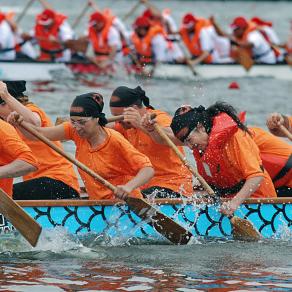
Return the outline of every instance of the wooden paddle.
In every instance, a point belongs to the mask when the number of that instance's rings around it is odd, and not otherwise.
[[[116,121],[121,121],[125,118],[124,117],[123,115],[120,115],[116,116],[112,116],[107,118],[107,123],[118,122]],[[57,117],[55,122],[55,126],[56,126],[65,122],[69,121],[69,117]]]
[[[32,0],[28,1],[28,2],[22,11],[18,16],[16,20],[16,23],[19,24],[22,19],[27,12],[28,10],[32,5],[35,1],[36,0]]]
[[[236,61],[244,67],[246,71],[249,71],[254,64],[254,60],[251,57],[247,50],[243,48],[239,47],[237,47],[237,57]]]
[[[77,27],[81,20],[85,15],[89,9],[91,5],[90,6],[89,2],[87,2],[84,7],[81,11],[79,15],[76,18],[73,24],[72,25],[72,29],[75,29]]]
[[[256,241],[260,239],[261,235],[255,228],[249,220],[240,218],[233,215],[229,217],[233,227],[233,234],[234,238],[247,240],[250,241]],[[177,147],[170,139],[157,123],[154,124],[155,129],[160,136],[166,143],[176,154],[182,162],[199,181],[203,187],[204,187],[208,194],[214,198],[218,197],[212,189],[194,167],[190,165],[185,156],[181,153]]]
[[[128,197],[125,201],[134,212],[141,218],[145,220],[155,228],[158,232],[164,236],[173,243],[182,245],[187,244],[192,237],[192,233],[191,233],[183,227],[156,209],[151,205],[143,199],[138,198]],[[116,191],[116,187],[106,180],[82,163],[76,159],[71,155],[65,152],[45,137],[39,133],[34,129],[26,122],[22,122],[20,125],[21,127],[31,134],[36,137],[79,168],[94,178],[102,184],[109,189],[114,192]]]
[[[6,218],[10,221],[10,222],[22,235],[34,248],[38,241],[42,228],[34,219],[30,216],[7,194],[0,188],[0,213]]]
[[[185,49],[180,40],[178,43],[181,50],[184,55],[185,60],[186,64],[189,68],[193,75],[196,76],[198,75],[191,62],[191,59],[188,57],[186,51],[185,53]]]
[[[132,9],[121,19],[124,21],[127,19],[137,10],[141,3],[139,0],[137,0],[136,4],[132,7]]]
[[[290,132],[285,126],[281,125],[279,127],[282,133],[291,141],[292,141],[292,134]]]

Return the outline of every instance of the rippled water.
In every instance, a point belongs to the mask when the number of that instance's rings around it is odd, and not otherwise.
[[[292,291],[292,236],[288,234],[280,240],[269,240],[257,243],[249,243],[230,241],[196,241],[192,245],[179,247],[161,243],[156,245],[135,240],[128,242],[97,239],[93,234],[81,237],[69,236],[62,228],[52,231],[47,231],[43,234],[37,247],[32,249],[19,235],[1,236],[0,247],[0,291],[177,291]],[[234,79],[224,79],[189,81],[178,80],[174,81],[160,80],[137,81],[133,78],[121,77],[98,79],[92,88],[82,82],[69,80],[53,82],[48,84],[32,83],[28,84],[28,90],[32,100],[46,110],[53,120],[58,116],[68,115],[69,106],[75,96],[86,91],[100,91],[105,97],[105,110],[108,114],[108,98],[115,87],[121,85],[135,86],[142,85],[151,99],[153,106],[172,113],[182,104],[209,105],[219,99],[229,102],[240,110],[247,110],[247,123],[265,127],[265,118],[270,112],[277,111],[292,114],[292,83],[268,78],[244,78],[235,80],[240,84],[240,90],[229,90],[228,85]],[[283,41],[288,31],[288,20],[291,16],[292,3],[286,2],[275,3],[235,2],[160,1],[156,1],[159,7],[165,7],[166,3],[172,8],[177,19],[186,11],[191,10],[199,15],[206,16],[214,12],[220,21],[226,22],[239,13],[249,16],[262,15],[276,22],[278,31]],[[79,13],[82,1],[49,1],[73,18]],[[96,1],[103,7],[112,3],[119,15],[124,15],[134,3],[133,1],[114,0],[116,1]],[[1,8],[7,10],[12,7],[19,11],[22,0],[1,0]],[[33,15],[39,10],[36,4],[23,21],[24,27],[28,28]],[[65,143],[66,150],[73,152],[74,148],[71,143]],[[70,2],[70,12],[68,6]]]

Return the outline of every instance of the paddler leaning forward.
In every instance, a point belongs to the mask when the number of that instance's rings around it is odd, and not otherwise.
[[[160,110],[155,109],[150,105],[150,101],[143,89],[139,86],[133,89],[125,86],[119,86],[113,92],[110,101],[110,110],[113,115],[124,115],[124,120],[113,125],[114,129],[121,133],[137,150],[149,157],[155,171],[155,176],[146,184],[142,188],[143,195],[147,197],[152,196],[158,198],[164,198],[186,196],[192,196],[192,177],[189,172],[176,155],[168,146],[159,144],[154,140],[149,132],[141,124],[142,117],[146,114],[155,114],[158,123],[166,132],[171,132],[170,126],[171,118],[167,113]],[[184,153],[183,147],[179,147],[179,150]]]
[[[139,188],[150,180],[154,173],[150,160],[143,154],[137,150],[121,135],[115,131],[104,127],[107,122],[104,113],[102,112],[104,104],[102,95],[98,93],[86,93],[75,98],[70,109],[70,121],[60,125],[51,127],[32,127],[51,140],[55,141],[66,140],[73,140],[76,146],[76,158],[88,167],[117,187],[115,195],[122,199],[130,195],[137,197],[142,197]],[[115,197],[111,190],[108,189],[86,173],[79,170],[79,172],[87,191],[90,199],[114,199]],[[10,122],[15,124],[17,119],[17,115],[10,115]]]
[[[184,145],[192,149],[199,173],[220,197],[230,198],[231,200],[222,204],[221,212],[227,215],[232,215],[244,200],[250,197],[260,198],[267,197],[276,197],[276,193],[271,179],[269,175],[262,165],[258,148],[251,136],[247,128],[239,119],[233,107],[227,104],[218,102],[206,109],[202,106],[195,108],[188,106],[181,107],[175,113],[171,125],[175,137],[170,135],[170,138],[178,145]],[[143,119],[143,125],[154,135],[155,129],[148,116]]]
[[[26,138],[17,128],[19,135],[32,151],[34,155],[38,160],[38,170],[27,175],[23,176],[23,181],[13,185],[13,199],[18,200],[46,200],[79,198],[79,186],[77,177],[72,164],[41,141],[32,141]],[[22,115],[25,121],[29,122],[36,126],[47,127],[52,125],[51,121],[44,111],[30,101],[26,93],[26,82],[23,80],[18,80],[14,81],[8,81],[0,82],[0,118],[7,119],[8,115],[15,111]],[[56,146],[62,148],[61,142],[54,142]]]

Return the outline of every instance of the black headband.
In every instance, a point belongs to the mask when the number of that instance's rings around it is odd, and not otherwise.
[[[100,124],[100,125],[104,125],[108,122],[107,121],[103,112],[102,114],[103,106],[104,106],[102,94],[92,92],[91,93],[87,93],[82,95],[76,96],[76,97],[72,103],[70,110],[70,116],[91,117],[95,118],[99,118]]]
[[[189,106],[185,107],[178,108],[173,118],[170,126],[174,134],[180,141],[184,142],[184,141],[189,135],[197,126],[200,122],[201,120],[201,116],[200,114],[206,111],[204,107],[202,106],[197,107],[199,108],[192,108]]]
[[[24,96],[23,92],[27,91],[26,90],[26,81],[22,80],[18,80],[16,81],[2,81],[6,84],[7,88],[8,91],[10,95],[17,99]],[[0,96],[0,103],[4,102],[3,101]]]
[[[112,96],[110,102],[110,107],[127,107],[135,104],[138,105],[142,105],[142,102],[146,107],[153,108],[150,104],[150,102],[149,98],[145,95],[145,91],[139,86],[133,89],[130,88],[125,86],[122,86],[118,87],[113,91]],[[118,97],[115,100],[114,97]]]

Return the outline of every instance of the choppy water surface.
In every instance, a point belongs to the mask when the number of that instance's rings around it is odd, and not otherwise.
[[[63,229],[43,233],[37,248],[32,249],[20,236],[7,236],[0,241],[0,291],[186,291],[292,291],[292,253],[291,234],[286,235],[282,240],[272,240],[255,243],[249,243],[229,241],[196,241],[192,245],[179,247],[166,244],[151,245],[146,242],[131,242],[101,240],[92,235],[77,238],[66,234]],[[247,110],[247,123],[265,127],[265,118],[270,112],[277,111],[292,114],[292,86],[291,82],[265,78],[245,78],[236,80],[240,86],[240,90],[229,90],[228,85],[234,79],[224,79],[191,81],[175,80],[177,81],[157,80],[140,81],[124,76],[118,78],[98,79],[91,88],[83,82],[70,80],[53,82],[48,84],[30,83],[28,89],[33,101],[46,110],[53,120],[58,116],[68,115],[68,108],[74,96],[89,91],[99,91],[105,96],[105,111],[108,113],[108,98],[115,87],[121,85],[135,86],[142,85],[151,99],[153,106],[167,111],[172,114],[179,105],[184,104],[198,105],[202,104],[207,106],[220,99],[232,103],[238,110]],[[215,13],[221,21],[227,21],[238,14],[243,14],[249,16],[262,15],[276,22],[279,34],[284,40],[288,29],[288,20],[291,16],[292,3],[286,2],[275,3],[233,2],[157,1],[159,7],[165,7],[167,3],[173,10],[177,19],[185,12],[190,10],[203,16]],[[56,1],[49,1],[74,18],[79,12],[82,1]],[[123,16],[134,1],[98,1],[102,7],[114,3],[114,10]],[[6,11],[13,7],[20,11],[21,0],[6,0],[1,3]],[[39,10],[36,5],[23,20],[24,27],[28,28],[33,15]],[[66,150],[73,152],[73,144],[65,143]],[[69,2],[71,10],[67,9]]]

